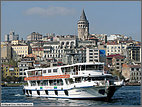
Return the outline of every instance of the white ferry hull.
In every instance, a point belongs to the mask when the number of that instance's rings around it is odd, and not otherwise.
[[[31,90],[31,93],[27,88],[27,92],[25,89],[24,92],[25,90],[25,95],[31,97],[40,97],[55,98],[60,98],[75,99],[107,99],[107,100],[111,99],[111,98],[116,90],[122,86],[111,86],[107,87],[103,86],[98,87],[92,86],[90,87],[80,88],[76,88],[65,90],[48,90],[47,89],[48,93],[45,92],[45,90]]]

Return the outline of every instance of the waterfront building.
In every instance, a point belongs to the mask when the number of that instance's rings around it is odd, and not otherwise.
[[[26,70],[35,68],[33,66],[33,61],[29,60],[25,61],[22,61],[18,62],[19,72],[19,77],[25,77],[26,76],[25,71]]]
[[[106,63],[110,68],[111,72],[112,71],[122,72],[122,65],[124,64],[125,60],[125,56],[123,56],[119,54],[114,54],[116,55],[108,55],[106,58]]]
[[[36,34],[36,32],[32,32],[31,34],[27,36],[27,41],[33,41],[42,40],[42,35],[37,32]]]
[[[81,14],[80,19],[78,22],[78,36],[79,40],[83,40],[83,41],[87,39],[89,35],[89,23],[86,17],[84,10],[82,12],[82,16]]]
[[[139,64],[141,63],[141,47],[138,43],[138,46],[137,44],[133,44],[127,47],[127,51],[128,59],[129,59],[133,62]]]
[[[122,73],[122,74],[125,78],[126,79],[130,81],[128,82],[140,82],[141,80],[141,66],[139,65],[134,65],[126,64],[127,63],[123,64]]]

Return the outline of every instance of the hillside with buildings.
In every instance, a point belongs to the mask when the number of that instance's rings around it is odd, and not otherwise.
[[[84,9],[77,24],[78,26],[78,35],[57,35],[54,33],[48,33],[44,35],[37,32],[32,32],[31,34],[27,34],[27,40],[22,40],[24,39],[19,40],[19,35],[13,31],[5,35],[5,41],[1,42],[1,65],[2,79],[4,82],[8,78],[15,82],[18,81],[22,82],[25,75],[24,71],[28,69],[47,67],[55,66],[59,66],[77,63],[90,62],[105,62],[105,71],[113,74],[117,76],[130,82],[137,83],[141,81],[141,42],[133,40],[132,37],[128,37],[124,35],[118,34],[106,35],[108,34],[89,34],[89,22],[85,14]],[[16,77],[18,79],[11,79]]]

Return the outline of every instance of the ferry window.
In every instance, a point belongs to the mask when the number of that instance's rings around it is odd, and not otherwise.
[[[51,73],[51,69],[50,70],[49,68],[48,73]]]
[[[95,68],[95,66],[93,65],[86,65],[86,70],[94,70]]]
[[[32,76],[35,75],[35,71],[29,71],[28,74],[28,76]]]
[[[40,81],[37,81],[38,86],[40,86]]]
[[[43,70],[43,73],[46,73],[46,70]]]
[[[41,84],[44,86],[48,86],[48,80],[44,80]]]
[[[82,65],[81,68],[81,70],[85,70],[85,65]]]
[[[103,65],[99,65],[99,70],[103,70]]]
[[[68,80],[70,84],[74,83],[73,79],[71,78],[68,79]]]
[[[59,87],[60,83],[60,80],[57,80],[57,84]]]
[[[54,85],[57,85],[57,81],[55,79],[54,81]]]
[[[54,84],[53,82],[55,82],[53,80],[49,80],[50,87],[51,86],[55,85]]]
[[[57,69],[53,69],[53,72],[57,72]]]
[[[103,69],[103,65],[86,65],[86,70],[102,70]]]
[[[66,78],[65,81],[68,86],[68,82]]]
[[[63,84],[63,80],[61,78],[60,83],[62,86]]]
[[[81,81],[81,77],[77,78],[75,78],[75,83],[80,83]]]
[[[36,81],[31,81],[31,86],[36,86]]]

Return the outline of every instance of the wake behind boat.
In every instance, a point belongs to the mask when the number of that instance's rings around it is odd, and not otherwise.
[[[26,78],[23,79],[28,82],[28,86],[24,86],[23,90],[26,96],[37,97],[57,98],[61,98],[80,99],[105,99],[110,100],[111,98],[114,94],[116,90],[120,88],[123,84],[123,81],[116,81],[111,74],[106,74],[104,71],[104,63],[100,63],[96,62],[97,63],[79,63],[70,65],[60,66],[56,67],[42,68],[28,70],[24,71],[26,72]]]

